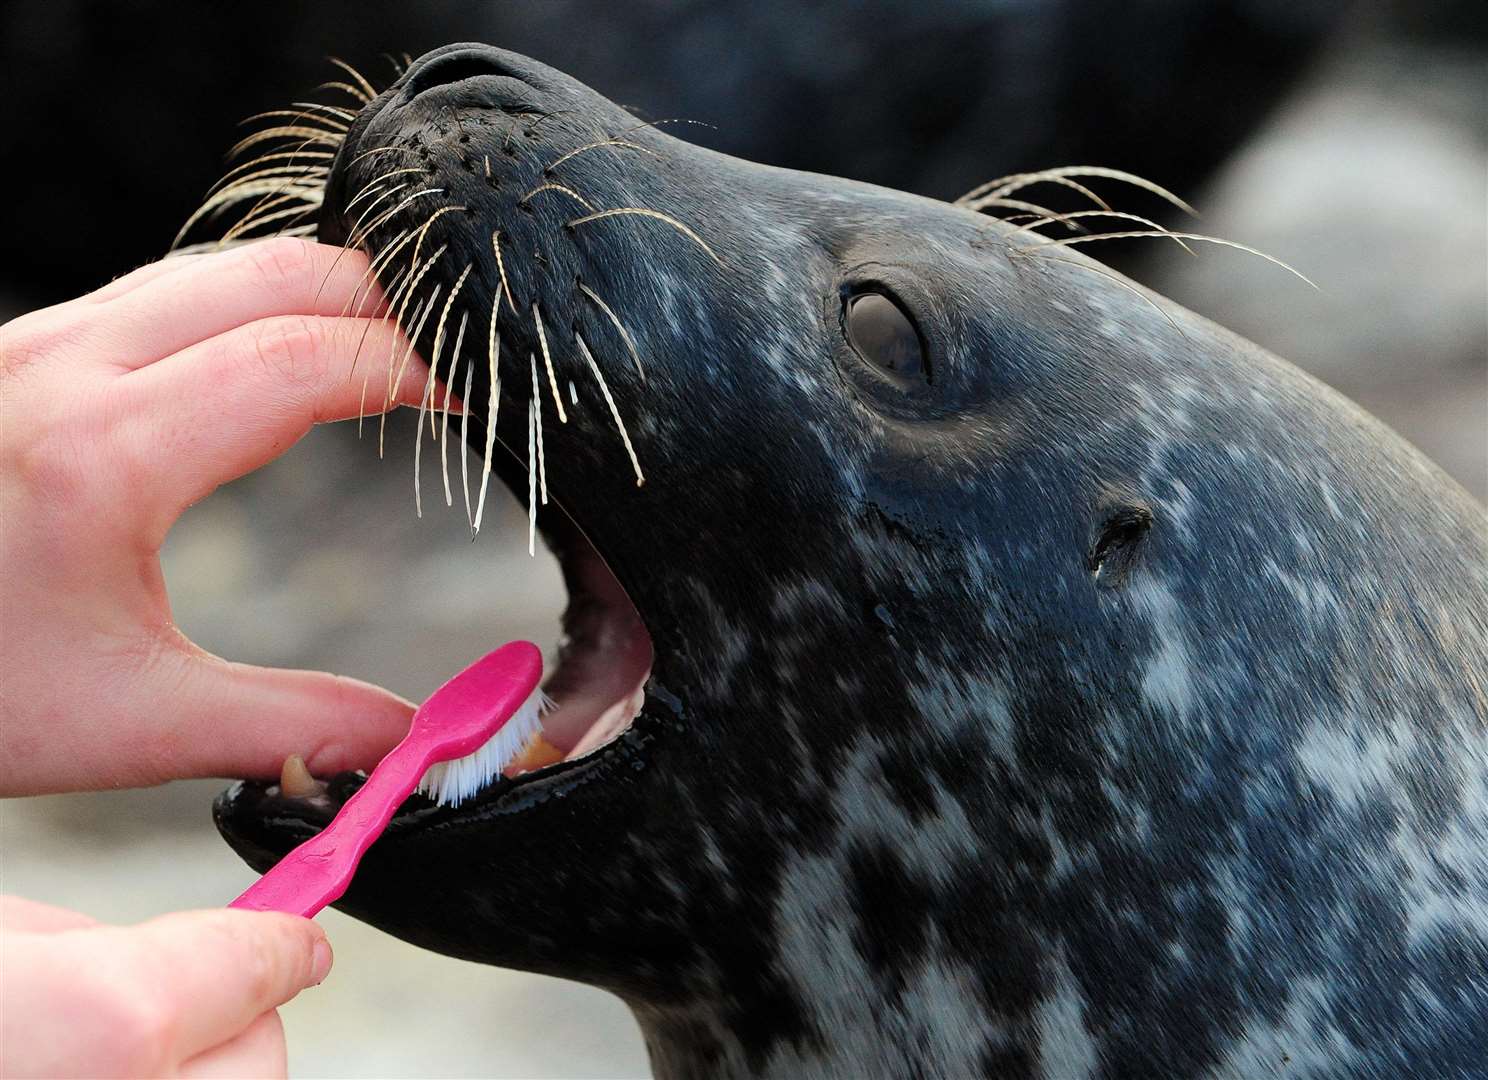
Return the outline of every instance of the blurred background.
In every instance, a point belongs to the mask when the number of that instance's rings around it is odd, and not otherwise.
[[[1472,0],[929,0],[827,4],[637,0],[631,2],[255,4],[250,7],[57,1],[0,6],[5,155],[12,191],[0,285],[0,319],[75,296],[160,255],[214,179],[243,116],[303,99],[334,73],[324,57],[337,54],[385,84],[393,55],[469,39],[522,51],[578,77],[645,118],[682,117],[710,125],[671,129],[695,142],[771,164],[834,173],[947,199],[999,174],[1065,164],[1100,164],[1139,173],[1186,196],[1204,216],[1188,227],[1250,244],[1291,263],[1321,286],[1315,293],[1263,261],[1214,247],[1193,258],[1151,241],[1086,245],[1083,250],[1287,357],[1357,400],[1422,448],[1481,501],[1488,487],[1488,8]],[[416,700],[476,655],[514,635],[553,645],[563,594],[551,558],[525,556],[524,516],[514,503],[471,545],[460,513],[413,515],[410,424],[395,417],[386,461],[347,424],[319,429],[277,462],[193,507],[170,536],[163,559],[179,624],[201,645],[237,660],[327,669],[374,680]],[[644,1076],[645,1050],[624,1006],[600,991],[432,956],[330,912],[324,915],[339,955],[334,977],[285,1009],[293,1073],[300,1076]],[[203,781],[136,792],[15,800],[0,805],[0,888],[119,922],[229,900],[252,878],[212,830],[208,804],[223,784]],[[1120,208],[1186,224],[1124,192]]]

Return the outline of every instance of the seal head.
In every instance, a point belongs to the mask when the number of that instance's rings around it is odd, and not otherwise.
[[[340,908],[414,943],[457,956],[595,983],[632,1004],[660,1075],[1250,1076],[1285,1067],[1329,1076],[1468,1075],[1488,1054],[1488,586],[1481,510],[1428,461],[1346,400],[1254,346],[1067,250],[952,204],[736,160],[675,140],[557,71],[493,47],[459,44],[424,56],[356,115],[324,190],[320,236],[369,251],[393,314],[471,412],[471,451],[529,499],[569,578],[574,643],[555,677],[561,762],[503,779],[457,809],[410,801],[368,856]],[[358,779],[343,775],[310,800],[243,783],[218,800],[218,827],[259,870],[323,825]],[[644,680],[636,714],[606,710]]]

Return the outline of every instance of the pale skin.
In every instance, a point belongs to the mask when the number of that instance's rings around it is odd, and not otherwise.
[[[387,357],[407,344],[370,298],[360,318],[341,316],[368,266],[364,255],[296,240],[275,241],[149,265],[82,298],[18,317],[0,330],[0,796],[152,785],[185,777],[273,777],[289,754],[301,754],[316,775],[372,766],[407,730],[412,706],[382,688],[326,673],[262,668],[218,658],[195,646],[174,624],[158,557],[166,533],[183,511],[219,486],[275,459],[318,423],[355,416],[363,406],[370,412],[420,401],[428,371],[415,355],[387,399]],[[0,905],[0,1075],[281,1076],[286,1052],[276,1007],[325,977],[332,955],[319,926],[299,917],[225,910],[170,914],[135,927],[103,926],[80,914],[10,897]]]

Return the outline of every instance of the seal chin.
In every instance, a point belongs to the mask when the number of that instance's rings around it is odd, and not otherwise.
[[[543,686],[554,706],[542,715],[542,730],[486,789],[455,807],[441,807],[419,793],[408,798],[395,817],[396,826],[410,828],[482,817],[501,806],[511,813],[521,810],[528,786],[558,779],[557,789],[585,780],[583,773],[619,746],[645,707],[653,654],[652,639],[634,603],[595,547],[570,520],[560,513],[543,531],[559,561],[569,592],[557,665]],[[222,833],[250,863],[266,867],[296,844],[324,828],[367,777],[362,772],[344,772],[320,781],[309,774],[298,755],[287,758],[279,783],[241,780],[216,799],[213,817]]]

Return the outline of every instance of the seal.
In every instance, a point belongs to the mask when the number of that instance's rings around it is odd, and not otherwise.
[[[476,523],[487,469],[528,499],[569,583],[568,644],[552,682],[547,752],[454,809],[410,799],[366,860],[340,908],[410,942],[459,957],[575,979],[613,990],[635,1010],[658,1075],[1109,1077],[1479,1076],[1488,1057],[1488,583],[1482,510],[1420,454],[1337,394],[1260,349],[1025,228],[940,201],[728,158],[670,137],[563,74],[500,49],[464,43],[420,57],[383,93],[355,85],[360,107],[288,123],[333,156],[280,182],[295,228],[369,253],[389,309],[434,370],[422,419],[448,445],[450,387],[468,403]],[[323,825],[360,778],[345,774],[303,796],[245,781],[218,798],[215,817],[228,842],[259,870]]]

